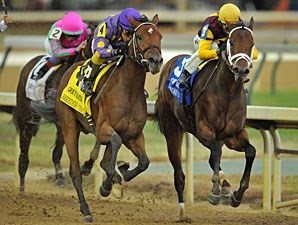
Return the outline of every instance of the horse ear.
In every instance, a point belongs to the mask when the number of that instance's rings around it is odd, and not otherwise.
[[[250,19],[250,23],[249,27],[252,31],[253,30],[254,22],[254,20],[252,16]]]
[[[156,26],[159,22],[158,14],[155,14],[152,20],[152,24],[153,22]]]
[[[127,16],[127,18],[130,23],[133,27],[134,28],[138,27],[139,23],[140,24],[142,23],[132,18]]]

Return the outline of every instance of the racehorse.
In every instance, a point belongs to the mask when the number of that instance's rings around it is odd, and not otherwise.
[[[100,186],[100,194],[103,196],[109,196],[114,183],[120,183],[122,178],[115,169],[118,151],[123,143],[138,159],[138,166],[129,170],[129,163],[117,162],[118,167],[125,181],[129,181],[142,172],[146,170],[149,165],[149,160],[145,150],[145,144],[143,130],[147,117],[147,107],[144,92],[143,94],[146,75],[149,71],[153,74],[159,73],[163,60],[161,54],[161,35],[157,27],[159,20],[156,14],[150,22],[139,22],[131,18],[128,18],[134,29],[134,33],[131,40],[128,45],[128,52],[122,63],[113,66],[102,76],[90,101],[91,106],[92,118],[95,126],[94,130],[88,123],[84,115],[76,111],[71,107],[59,100],[63,91],[67,84],[73,72],[80,63],[73,66],[67,71],[57,91],[56,110],[61,125],[66,147],[70,161],[70,168],[69,172],[78,196],[80,205],[80,210],[87,222],[91,222],[93,219],[82,188],[82,174],[79,163],[78,143],[80,130],[86,133],[94,133],[99,144],[106,145],[105,151],[102,159],[100,165],[106,173],[106,178]]]
[[[238,207],[249,184],[251,171],[256,152],[255,147],[250,144],[248,134],[244,127],[246,119],[246,100],[244,84],[248,81],[247,75],[251,66],[252,54],[254,44],[253,33],[253,18],[251,18],[249,27],[244,26],[243,22],[235,27],[229,24],[230,33],[226,42],[226,50],[222,51],[218,59],[212,60],[199,70],[198,75],[193,79],[191,93],[192,102],[188,105],[179,102],[170,91],[167,85],[167,81],[172,71],[177,71],[176,64],[179,58],[186,56],[180,55],[169,60],[164,66],[161,72],[159,81],[157,99],[155,107],[155,112],[152,119],[156,122],[161,132],[165,136],[168,152],[168,156],[174,170],[174,181],[179,203],[179,220],[184,222],[192,219],[185,215],[184,199],[183,195],[185,184],[185,176],[181,162],[181,146],[184,132],[188,132],[192,134],[206,147],[210,150],[210,154],[209,163],[213,171],[212,181],[213,185],[208,201],[214,205],[219,204],[221,199],[222,193],[230,205],[234,207]],[[220,165],[223,144],[234,150],[245,153],[246,162],[244,172],[241,180],[239,189],[232,194],[230,191],[230,183],[224,178],[221,180],[222,171]],[[222,190],[219,188],[222,184]]]
[[[56,136],[55,143],[52,154],[52,159],[55,170],[55,182],[57,186],[64,186],[65,182],[65,178],[63,174],[60,159],[61,161],[64,143],[63,137],[60,126],[57,120],[56,114],[54,109],[55,105],[55,93],[63,75],[68,68],[75,62],[91,57],[91,43],[92,37],[90,37],[87,44],[86,48],[81,52],[75,56],[72,56],[52,73],[46,82],[45,91],[45,99],[44,103],[39,101],[34,101],[27,97],[26,96],[26,83],[31,71],[44,55],[37,56],[30,60],[22,69],[19,80],[16,93],[16,106],[13,115],[13,121],[19,134],[19,142],[20,152],[18,166],[18,171],[20,179],[19,190],[24,193],[25,189],[25,177],[29,164],[29,150],[31,142],[33,136],[36,136],[39,129],[41,118],[43,118],[48,121],[55,124],[56,128]],[[90,25],[91,29],[95,25]],[[95,145],[96,148],[100,146]]]

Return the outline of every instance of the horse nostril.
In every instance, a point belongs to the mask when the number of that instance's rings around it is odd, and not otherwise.
[[[159,64],[163,62],[163,58],[157,57],[152,57],[148,58],[149,63],[154,63]]]

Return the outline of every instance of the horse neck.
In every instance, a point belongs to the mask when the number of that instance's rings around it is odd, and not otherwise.
[[[135,95],[139,95],[140,92],[144,93],[143,92],[144,86],[145,84],[146,72],[143,66],[141,65],[133,59],[129,58],[127,58],[119,69],[120,69],[119,79],[117,82],[119,86],[126,87],[123,89],[128,95],[128,92],[131,96]]]
[[[218,87],[224,91],[231,93],[240,92],[238,91],[243,91],[243,84],[235,81],[234,76],[234,75],[230,70],[227,64],[224,60],[221,59],[218,67],[217,72],[215,75],[215,79],[216,85],[214,85]]]

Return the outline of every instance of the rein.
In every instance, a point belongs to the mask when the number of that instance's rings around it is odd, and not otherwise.
[[[211,79],[214,75],[214,74],[217,69],[220,62],[220,59],[219,59],[216,64],[212,72],[207,81],[201,90],[199,94],[193,103],[192,102],[191,108],[195,105],[203,93],[207,88],[208,84],[210,83]]]
[[[152,48],[157,48],[161,54],[161,51],[159,47],[155,45],[152,45],[142,50],[139,49],[136,33],[139,28],[145,25],[151,25],[155,27],[156,27],[156,25],[150,22],[145,22],[140,24],[135,28],[132,39],[131,40],[128,45],[129,46],[130,46],[132,42],[133,46],[134,57],[130,57],[135,60],[138,64],[145,66],[145,67],[148,72],[148,61],[149,60],[145,59],[144,54],[149,50],[154,49]],[[147,31],[151,34],[153,31],[153,29],[151,28]]]

